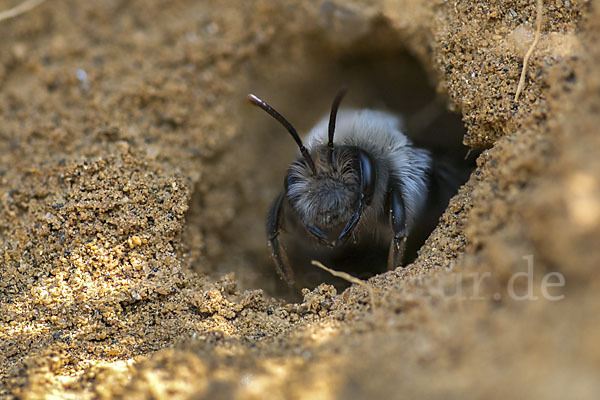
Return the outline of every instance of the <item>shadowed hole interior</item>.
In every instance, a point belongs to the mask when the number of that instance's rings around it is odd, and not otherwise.
[[[286,56],[276,49],[268,49],[248,66],[248,84],[234,92],[235,106],[231,123],[236,124],[239,134],[228,150],[211,161],[214,172],[203,176],[190,205],[184,242],[198,272],[220,279],[225,273],[234,272],[241,288],[261,288],[271,295],[284,296],[289,290],[279,278],[271,261],[265,233],[265,216],[271,203],[282,189],[287,167],[297,156],[297,147],[285,129],[272,118],[246,100],[247,93],[254,93],[275,108],[291,122],[303,137],[320,118],[329,113],[332,99],[342,86],[349,88],[341,107],[382,109],[403,116],[407,135],[417,143],[453,159],[462,164],[468,149],[461,144],[464,128],[459,114],[449,112],[445,98],[437,94],[426,70],[403,46],[397,34],[384,24],[379,24],[367,35],[341,50],[314,33],[307,36],[303,54]],[[294,240],[284,233],[283,240]]]

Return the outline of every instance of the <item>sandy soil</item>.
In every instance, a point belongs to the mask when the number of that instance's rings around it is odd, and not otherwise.
[[[518,102],[514,98],[525,52],[534,38],[535,1],[348,1],[256,2],[132,1],[107,0],[94,2],[48,1],[18,18],[0,22],[0,357],[0,398],[292,398],[299,399],[426,398],[431,399],[600,398],[600,281],[593,278],[600,259],[600,69],[600,1],[546,0],[542,35],[527,72],[524,89]],[[304,132],[327,110],[333,94],[344,83],[350,88],[348,105],[383,107],[406,114],[410,129],[432,143],[459,154],[456,138],[481,151],[475,172],[453,200],[413,265],[371,278],[368,288],[355,285],[340,293],[325,283],[296,300],[285,293],[269,262],[262,224],[266,207],[280,189],[284,169],[294,155],[293,143],[266,116],[247,104],[245,97],[250,90],[266,98]],[[531,300],[516,300],[529,292],[526,274],[531,262]],[[19,3],[15,0],[0,0],[0,11]],[[566,284],[544,289],[544,283],[559,283],[559,273]],[[444,110],[460,112],[461,120]]]

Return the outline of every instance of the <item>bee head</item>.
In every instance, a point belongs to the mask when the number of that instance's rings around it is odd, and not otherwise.
[[[375,177],[375,172],[371,158],[365,151],[353,146],[334,146],[334,137],[337,112],[341,101],[347,91],[343,88],[334,99],[331,110],[328,128],[328,143],[315,148],[310,152],[303,144],[295,128],[280,114],[269,105],[254,95],[248,95],[250,102],[262,109],[283,125],[288,131],[298,146],[302,157],[293,163],[290,167],[285,181],[286,193],[291,204],[312,236],[327,246],[334,246],[338,243],[347,239],[356,226],[365,206],[369,205],[373,192]]]
[[[356,210],[356,206],[361,194],[360,175],[357,149],[349,146],[336,146],[331,153],[326,146],[321,146],[312,153],[317,174],[313,174],[303,158],[296,161],[290,167],[285,181],[286,191],[291,204],[306,225],[315,225],[329,237],[337,237]]]

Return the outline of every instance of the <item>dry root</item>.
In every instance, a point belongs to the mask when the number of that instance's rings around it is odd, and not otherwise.
[[[543,0],[537,0],[536,19],[536,31],[533,43],[532,44],[525,55],[523,62],[523,65],[519,82],[517,88],[515,96],[514,101],[517,102],[524,85],[526,73],[529,61],[530,58],[536,46],[539,41],[541,34],[542,23],[543,17]]]
[[[0,12],[0,21],[6,20],[12,18],[22,14],[32,9],[45,1],[46,0],[27,0],[16,6],[6,11]]]
[[[375,297],[373,288],[368,283],[349,274],[341,271],[337,271],[329,268],[324,265],[318,261],[312,260],[312,264],[326,271],[332,275],[343,279],[351,283],[359,285],[365,288],[368,292],[370,297],[371,307],[374,312],[375,306]]]

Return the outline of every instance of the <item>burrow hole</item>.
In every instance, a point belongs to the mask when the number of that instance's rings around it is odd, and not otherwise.
[[[275,272],[267,246],[264,223],[269,206],[282,189],[287,167],[296,158],[297,148],[288,133],[273,119],[247,102],[246,94],[254,93],[270,103],[294,125],[301,135],[306,134],[319,119],[328,113],[333,97],[342,86],[349,88],[343,107],[382,109],[403,115],[407,133],[414,141],[462,162],[468,150],[461,142],[465,130],[459,114],[448,111],[447,99],[435,92],[435,83],[417,59],[406,50],[399,35],[382,21],[374,25],[368,34],[348,45],[339,46],[331,42],[324,32],[308,34],[300,44],[297,40],[267,48],[249,63],[243,84],[236,88],[236,98],[231,123],[236,124],[239,134],[228,150],[215,159],[210,173],[201,184],[205,186],[192,199],[184,240],[195,269],[200,273],[218,281],[226,273],[234,272],[240,288],[261,288],[269,295],[289,297],[288,289]]]

